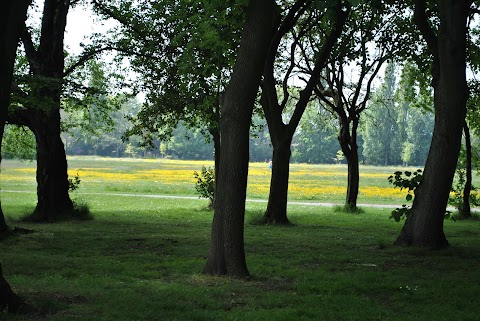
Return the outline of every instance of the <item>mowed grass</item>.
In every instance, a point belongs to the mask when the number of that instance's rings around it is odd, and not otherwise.
[[[79,193],[122,193],[196,196],[193,172],[201,170],[202,166],[213,167],[213,161],[190,161],[147,159],[123,159],[92,157],[69,157],[69,177],[79,175],[81,182]],[[296,201],[329,202],[340,204],[344,203],[347,181],[347,170],[346,165],[320,165],[292,164],[290,173],[289,190],[289,200]],[[415,170],[415,168],[361,166],[359,203],[372,204],[393,204],[400,205],[405,203],[405,192],[391,186],[387,179],[394,172],[398,170]],[[35,175],[35,163],[7,160],[2,162],[2,172],[0,182],[0,187],[4,190],[10,190],[36,192]],[[249,175],[247,197],[255,199],[268,199],[271,172],[266,163],[251,163],[249,167]],[[476,176],[474,183],[479,181]]]
[[[266,226],[255,224],[265,208],[265,203],[247,202],[245,230],[245,250],[251,278],[246,280],[207,276],[202,273],[209,247],[212,212],[204,209],[207,201],[192,199],[165,199],[124,194],[156,193],[156,185],[151,192],[140,192],[140,186],[147,187],[147,183],[108,178],[83,176],[80,190],[72,194],[75,199],[88,203],[95,218],[89,221],[70,221],[51,224],[37,224],[21,222],[20,217],[33,210],[35,203],[34,189],[27,175],[13,182],[4,178],[19,165],[7,162],[2,172],[2,204],[10,225],[34,229],[34,233],[11,237],[0,243],[0,258],[5,276],[17,292],[38,310],[34,314],[16,315],[0,314],[1,320],[283,320],[479,320],[480,274],[478,270],[480,256],[479,221],[445,221],[445,232],[452,246],[440,251],[396,247],[392,245],[403,224],[388,219],[389,210],[364,208],[364,213],[357,215],[334,212],[332,208],[293,204],[289,206],[290,227]],[[95,172],[141,175],[144,170],[180,170],[174,162],[150,162],[77,158],[70,162],[80,171],[90,169]],[[201,167],[202,162],[181,162],[185,170],[191,171]],[[179,195],[191,195],[180,188]],[[260,170],[267,164],[257,164]]]

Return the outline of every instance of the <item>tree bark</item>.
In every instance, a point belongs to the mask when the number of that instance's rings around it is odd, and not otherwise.
[[[209,274],[245,277],[249,275],[245,260],[244,243],[244,219],[249,153],[249,131],[253,107],[260,82],[266,54],[273,31],[276,5],[274,0],[251,0],[248,7],[247,18],[243,32],[237,58],[230,81],[226,89],[221,112],[220,128],[222,149],[221,160],[218,172],[216,197],[211,240],[211,246],[204,272]]]
[[[424,246],[432,248],[442,248],[448,246],[448,242],[444,233],[443,227],[444,217],[460,149],[463,125],[466,113],[466,103],[468,94],[466,80],[466,52],[467,18],[471,1],[457,0],[438,0],[438,9],[440,20],[439,30],[436,34],[430,27],[425,12],[425,1],[417,0],[415,4],[415,22],[422,33],[433,57],[432,70],[432,83],[434,91],[435,122],[432,140],[424,172],[423,179],[416,191],[411,211],[397,239],[394,244],[408,246]]]
[[[289,166],[291,154],[291,140],[292,138],[285,129],[283,135],[278,135],[274,140],[272,136],[273,146],[272,169],[269,198],[267,208],[265,215],[267,222],[281,224],[289,224],[290,223],[287,217],[288,189],[289,179]],[[279,136],[284,136],[280,140]]]
[[[22,36],[22,40],[30,67],[30,72],[36,82],[40,82],[38,78],[49,80],[33,88],[30,94],[36,101],[27,105],[26,109],[17,109],[9,117],[10,122],[29,127],[36,137],[37,159],[37,194],[38,202],[33,214],[36,220],[53,222],[59,214],[73,209],[73,204],[68,193],[69,186],[68,182],[67,163],[65,149],[60,136],[60,104],[64,74],[64,35],[67,16],[71,1],[45,0],[39,46],[34,46],[30,33],[25,26]]]
[[[464,188],[463,193],[463,199],[462,206],[459,210],[460,217],[464,219],[471,218],[471,213],[470,196],[472,188],[472,150],[470,130],[468,125],[465,120],[464,125],[465,142],[466,156],[466,179]]]
[[[354,117],[351,127],[352,127],[352,131],[350,134],[350,125],[345,113],[340,115],[339,114],[340,130],[338,138],[342,151],[346,159],[348,172],[347,185],[347,191],[346,195],[345,208],[351,211],[355,210],[357,208],[357,204],[359,189],[359,166],[358,151],[357,138],[358,118]]]
[[[277,92],[277,82],[274,75],[275,71],[274,65],[281,39],[294,27],[300,17],[310,5],[311,1],[297,1],[280,24],[271,42],[267,57],[263,74],[264,78],[263,82],[261,102],[267,123],[273,147],[272,172],[269,199],[265,215],[266,221],[282,224],[288,224],[287,211],[289,170],[289,164],[291,153],[290,147],[293,136],[298,126],[302,116],[319,81],[321,72],[325,66],[332,50],[336,44],[350,11],[350,5],[337,1],[336,5],[330,9],[335,20],[330,31],[326,36],[325,40],[319,52],[314,59],[314,66],[305,88],[301,91],[292,116],[288,124],[284,123],[282,116],[285,106],[285,102],[279,103]]]
[[[37,150],[37,171],[36,175],[37,183],[37,192],[38,202],[34,212],[34,217],[40,221],[52,222],[62,214],[73,209],[73,203],[70,198],[68,193],[69,187],[67,162],[63,143],[60,137],[60,116],[59,109],[56,108],[51,111],[46,113],[42,112],[35,118],[36,125],[32,128],[35,134]]]
[[[31,2],[30,0],[8,0],[3,3],[0,13],[0,164],[1,162],[1,145],[3,138],[5,124],[7,116],[10,99],[12,77],[16,55],[17,46],[21,27],[26,18],[27,9]],[[3,309],[7,308],[9,312],[16,313],[23,306],[23,302],[12,290],[10,286],[3,276],[2,270],[0,265],[0,314]],[[0,203],[0,232],[6,232],[8,229]]]
[[[215,191],[217,191],[217,184],[218,170],[220,166],[221,158],[221,140],[220,133],[218,130],[214,130],[212,133],[214,145],[214,169],[215,181],[214,194],[214,198],[212,203],[212,207],[215,208],[215,199],[216,199],[215,195]]]

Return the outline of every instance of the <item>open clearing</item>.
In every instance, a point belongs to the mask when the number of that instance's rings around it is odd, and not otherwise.
[[[15,236],[0,243],[0,256],[5,276],[19,294],[39,310],[34,314],[15,316],[0,314],[1,320],[283,320],[478,320],[480,289],[479,267],[480,257],[479,221],[445,221],[445,232],[452,246],[441,251],[401,248],[391,245],[403,225],[388,219],[389,210],[366,208],[364,213],[357,215],[334,212],[332,208],[295,205],[289,205],[289,216],[294,225],[290,227],[264,226],[256,223],[264,210],[265,203],[251,202],[247,204],[245,235],[247,262],[252,277],[249,281],[206,276],[201,273],[208,253],[212,212],[202,208],[207,201],[145,197],[124,197],[108,195],[101,192],[122,193],[166,194],[169,185],[172,195],[193,195],[193,172],[207,162],[180,162],[181,168],[175,168],[175,162],[147,162],[78,158],[71,160],[70,170],[78,171],[82,180],[80,190],[72,197],[89,204],[95,220],[37,224],[20,222],[19,218],[33,209],[35,204],[34,183],[31,179],[33,164],[7,162],[2,173],[2,203],[10,225],[34,229],[35,233]],[[155,170],[185,170],[190,172],[189,177],[176,179],[181,183],[159,181],[153,174]],[[250,181],[260,183],[261,171],[269,172],[266,164],[252,164],[252,170],[260,172]],[[301,174],[299,170],[292,178],[307,183],[312,173]],[[341,180],[335,174],[328,179],[318,173],[333,185]],[[312,165],[311,171],[326,172],[326,167]],[[363,181],[379,182],[384,179],[366,176]],[[251,198],[263,198],[264,194],[256,193],[249,191]],[[361,202],[367,203],[376,199],[362,196]],[[14,174],[21,168],[28,168],[16,178]],[[5,190],[23,190],[29,193],[12,193]],[[310,200],[292,195],[290,200]],[[111,176],[92,173],[118,173]],[[119,174],[136,176],[127,179]],[[387,176],[391,169],[384,169]]]

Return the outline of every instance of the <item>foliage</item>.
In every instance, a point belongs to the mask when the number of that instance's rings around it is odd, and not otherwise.
[[[388,177],[389,183],[396,187],[400,188],[400,190],[407,189],[407,194],[405,198],[408,202],[412,200],[416,189],[420,184],[423,177],[422,170],[418,169],[413,172],[409,171],[401,172],[402,171],[397,171],[392,175]],[[394,219],[398,222],[403,218],[407,218],[412,208],[404,204],[403,204],[401,208],[397,208],[391,212],[390,218]]]
[[[417,169],[416,171],[404,171],[406,172],[397,171],[392,175],[388,178],[389,183],[396,187],[400,188],[400,190],[407,189],[406,201],[412,201],[415,195],[415,191],[421,183],[423,177],[423,173],[421,169]],[[393,218],[397,222],[408,217],[412,208],[403,203],[402,207],[394,209],[391,213],[390,218]],[[447,219],[454,219],[450,212],[446,211],[444,218]],[[463,186],[462,189],[463,192]]]
[[[27,128],[22,126],[10,125],[6,125],[2,143],[2,157],[6,159],[16,158],[26,160],[34,160],[36,156],[35,138],[32,132]]]
[[[195,188],[200,198],[205,198],[209,200],[209,207],[212,208],[214,204],[215,184],[215,170],[210,167],[207,168],[203,165],[200,174],[196,171],[194,172],[194,176],[196,180],[195,184]]]
[[[145,145],[151,145],[154,138],[168,139],[179,122],[183,120],[188,128],[198,127],[206,137],[217,129],[218,118],[220,113],[219,105],[234,62],[244,15],[244,1],[227,2],[213,1],[142,1],[121,0],[110,2],[94,1],[96,10],[106,18],[114,18],[120,23],[120,27],[112,31],[104,42],[110,43],[117,48],[120,56],[129,58],[133,70],[142,76],[138,80],[136,85],[138,89],[146,93],[146,99],[140,112],[132,118],[133,124],[127,135],[137,134],[142,137]]]
[[[466,174],[465,169],[461,169],[457,168],[456,173],[449,198],[448,204],[455,207],[457,209],[463,208],[463,194],[466,181]],[[470,202],[471,206],[480,206],[480,200],[477,195],[478,189],[472,185],[470,196]]]
[[[80,185],[81,181],[78,173],[78,171],[75,176],[73,178],[69,178],[68,181],[68,186],[69,184],[68,191],[71,192],[78,190],[80,187]]]

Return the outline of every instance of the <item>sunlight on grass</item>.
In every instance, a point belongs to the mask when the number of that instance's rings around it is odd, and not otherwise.
[[[81,180],[79,193],[103,193],[108,192],[150,194],[183,195],[195,196],[194,179],[193,172],[200,170],[202,166],[213,167],[213,161],[183,161],[167,159],[137,159],[133,158],[121,159],[98,157],[77,157],[69,157],[69,176],[72,177],[78,174]],[[327,165],[291,164],[289,187],[289,200],[313,201],[343,203],[346,191],[347,169],[346,165]],[[394,204],[404,204],[405,192],[388,185],[387,177],[395,171],[406,168],[361,166],[360,182],[359,203]],[[1,188],[9,190],[35,190],[35,163],[6,160],[2,165]],[[267,163],[250,163],[248,180],[247,197],[254,198],[267,199],[269,193],[271,173]]]

